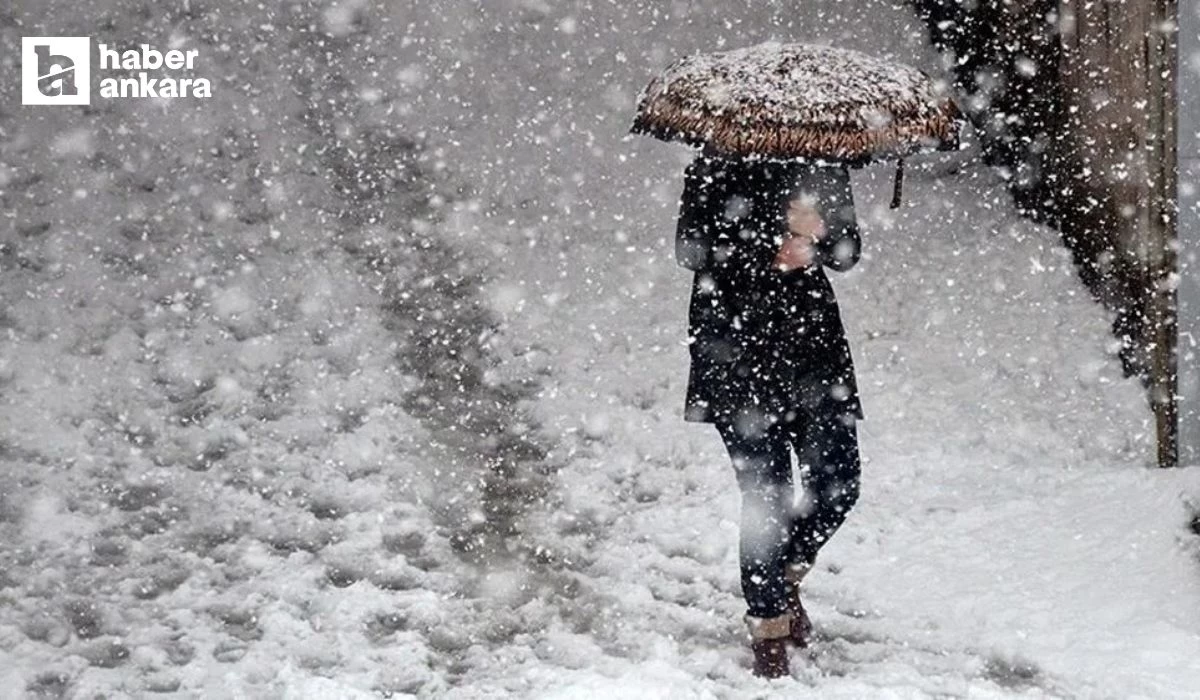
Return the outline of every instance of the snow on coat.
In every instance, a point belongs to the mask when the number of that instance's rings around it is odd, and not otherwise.
[[[852,359],[834,292],[823,269],[847,270],[857,262],[861,248],[847,169],[840,167],[814,167],[795,162],[728,159],[701,154],[687,167],[676,236],[676,254],[679,264],[695,272],[689,312],[690,370],[684,419],[694,421],[801,419],[805,414],[850,414],[862,418]],[[771,263],[787,232],[786,211],[788,200],[805,196],[812,197],[828,231],[816,246],[816,259],[811,266],[787,272],[776,271]]]

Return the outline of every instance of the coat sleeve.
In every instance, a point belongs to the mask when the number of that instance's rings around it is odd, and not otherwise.
[[[711,165],[702,157],[698,157],[686,168],[684,176],[684,187],[680,202],[675,245],[676,259],[679,265],[693,271],[705,270],[713,266],[713,250],[721,219],[722,205],[719,184],[713,176]]]
[[[861,253],[861,239],[857,222],[849,173],[846,168],[838,168],[831,171],[829,178],[822,178],[819,200],[827,233],[816,246],[816,258],[819,263],[836,271],[845,271],[851,269],[859,261]]]

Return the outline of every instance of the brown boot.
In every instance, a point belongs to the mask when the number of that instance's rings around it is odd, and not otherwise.
[[[791,625],[791,613],[786,614],[772,618],[756,618],[747,616],[746,621],[750,631],[752,652],[754,656],[753,671],[755,676],[771,679],[784,677],[790,674],[787,646]]]
[[[788,587],[788,602],[791,619],[789,633],[789,640],[799,648],[806,648],[811,641],[813,626],[809,617],[803,606],[800,595],[800,583],[804,577],[811,569],[811,565],[799,564],[788,565],[785,574]]]

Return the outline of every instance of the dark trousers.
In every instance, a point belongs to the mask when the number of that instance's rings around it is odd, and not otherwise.
[[[805,417],[748,434],[731,424],[715,424],[732,460],[742,496],[740,540],[741,584],[751,617],[773,618],[787,611],[787,587],[784,570],[788,564],[812,564],[818,551],[841,525],[859,495],[860,461],[854,415]],[[804,498],[794,501],[791,451],[795,452],[800,466],[807,466]]]

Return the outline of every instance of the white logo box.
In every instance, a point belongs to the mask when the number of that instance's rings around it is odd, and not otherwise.
[[[91,37],[23,37],[21,58],[22,105],[89,105],[91,100]]]

